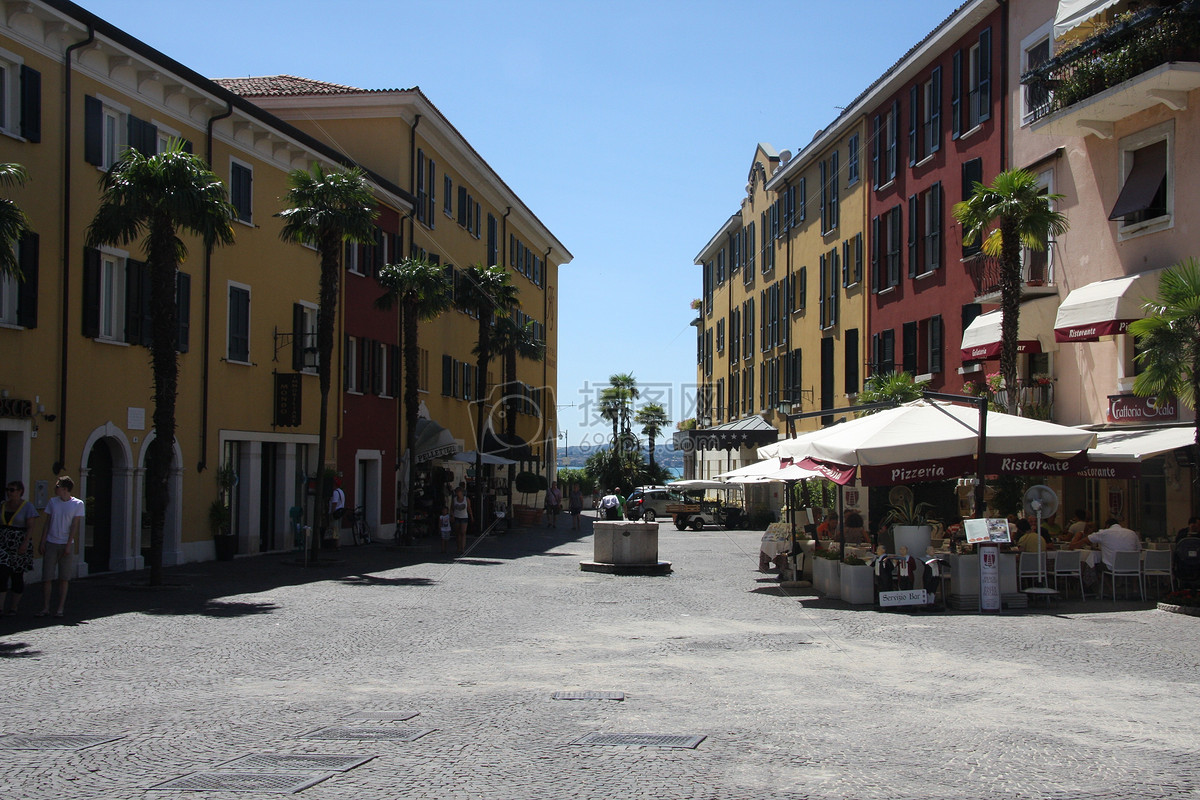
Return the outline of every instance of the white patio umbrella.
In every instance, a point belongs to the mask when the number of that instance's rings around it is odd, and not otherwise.
[[[970,471],[979,443],[979,413],[976,408],[929,400],[918,400],[779,443],[780,454],[796,459],[858,468],[866,484],[889,484],[937,480],[952,478]],[[986,450],[989,456],[1060,454],[1064,456],[1078,453],[1095,444],[1095,433],[1039,420],[991,412],[986,417]]]
[[[765,481],[778,481],[782,482],[824,477],[822,473],[802,467],[793,463],[785,463],[779,457],[774,457],[719,474],[715,477],[730,483],[753,483]]]
[[[516,461],[487,453],[483,453],[481,463],[485,465],[490,465],[499,466],[516,464]],[[465,451],[451,455],[451,460],[472,464],[476,463],[477,455],[476,451]]]

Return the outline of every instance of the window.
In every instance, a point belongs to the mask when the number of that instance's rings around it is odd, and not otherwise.
[[[821,226],[822,234],[826,234],[836,229],[839,223],[839,194],[838,190],[839,160],[837,151],[833,151],[828,161],[820,161],[819,168],[821,183]]]
[[[1173,122],[1168,122],[1122,139],[1119,145],[1119,172],[1123,177],[1122,188],[1109,216],[1110,220],[1119,221],[1118,232],[1122,236],[1159,230],[1170,227],[1173,213]]]
[[[427,172],[426,165],[426,158],[422,149],[418,149],[416,156],[416,177],[415,181],[416,193],[415,216],[418,222],[427,223],[426,214],[428,206],[427,202],[426,177]],[[460,193],[464,190],[460,186]]]
[[[926,274],[941,267],[941,183],[936,183],[926,191],[909,197],[909,277],[915,277]]]
[[[1020,73],[1023,75],[1044,65],[1052,56],[1052,23],[1048,22],[1024,40],[1021,45],[1021,62]],[[1040,114],[1050,103],[1050,94],[1047,84],[1040,82],[1022,85],[1022,124],[1027,124]]]
[[[230,282],[228,288],[227,360],[240,363],[250,363],[249,347],[250,313],[250,287]]]
[[[429,392],[429,351],[424,348],[418,348],[418,370],[417,368],[418,382],[417,387],[419,392]],[[397,377],[399,379],[399,370],[396,371]]]
[[[842,267],[842,287],[851,287],[862,281],[863,237],[860,232],[852,239],[845,240],[843,244]]]
[[[729,360],[730,364],[736,363],[740,358],[741,320],[741,314],[740,309],[735,308],[730,311],[730,320],[728,337],[729,345]]]
[[[807,195],[806,184],[806,177],[800,177],[798,184],[798,191],[799,195],[798,206],[798,220],[803,222],[806,218]]]
[[[991,32],[989,28],[981,32],[978,42],[970,47],[968,54],[968,90],[967,129],[972,129],[990,118],[991,104]]]
[[[894,329],[888,329],[872,336],[872,356],[873,374],[887,374],[895,371],[894,334]]]
[[[918,326],[916,322],[904,322],[902,328],[902,370],[912,375],[919,375],[917,358]]]
[[[252,168],[246,164],[235,160],[231,162],[230,200],[236,210],[238,220],[248,224],[252,224],[252,187],[253,175]]]
[[[872,125],[871,148],[872,172],[872,186],[876,189],[883,185],[883,159],[882,155],[883,145],[883,121],[881,115],[876,115],[873,119]]]
[[[109,169],[118,159],[128,141],[129,126],[126,121],[129,109],[99,96],[86,95],[85,99],[85,123],[84,127],[85,141],[84,153],[86,162],[105,170]]]
[[[930,79],[922,86],[922,98],[921,121],[922,134],[921,139],[921,158],[927,157],[938,151],[940,147],[941,133],[941,67],[935,67],[931,73]]]
[[[890,182],[895,179],[898,170],[899,154],[898,138],[900,110],[900,100],[895,100],[886,118],[886,146],[885,150],[886,160],[886,181]]]
[[[857,394],[859,390],[859,332],[857,328],[846,330],[843,338],[844,348],[844,389],[846,394],[852,396]]]
[[[435,227],[436,213],[436,164],[431,158],[428,162],[426,177],[426,193],[427,211],[425,215],[425,219],[427,224],[431,229]]]
[[[944,335],[942,317],[936,314],[927,321],[926,344],[927,342],[926,368],[929,373],[935,374],[943,372],[943,343]]]
[[[453,218],[453,179],[448,175],[443,175],[443,211],[446,216]]]
[[[19,276],[0,276],[0,324],[19,326],[26,328],[37,328],[37,320],[39,238],[36,233],[24,232],[17,244],[17,261]]]
[[[847,167],[847,185],[851,186],[857,183],[859,179],[859,147],[860,143],[859,136],[857,133],[849,137],[848,144]]]
[[[872,291],[878,293],[899,285],[901,254],[901,206],[897,206],[872,220]]]
[[[716,333],[716,349],[718,353],[723,353],[725,348],[725,328],[726,324],[724,319],[717,320]]]
[[[819,274],[819,285],[820,291],[819,306],[820,327],[825,329],[835,326],[838,320],[840,275],[838,249],[836,248],[820,257]]]
[[[806,308],[807,292],[807,266],[802,266],[798,273],[798,286],[796,291],[795,310],[803,310]]]
[[[371,361],[371,390],[374,394],[385,397],[392,397],[392,385],[390,381],[393,375],[393,365],[391,361],[392,354],[387,343],[375,341],[371,343],[372,356]]]
[[[487,216],[487,249],[486,264],[490,266],[499,264],[498,239],[498,223],[496,217],[490,213]]]
[[[346,336],[343,355],[344,391],[352,393],[360,393],[360,379],[361,371],[359,341],[357,337]]]
[[[982,159],[977,158],[962,163],[962,200],[967,201],[973,193],[975,185],[983,182],[983,176]],[[963,245],[963,257],[965,258],[976,255],[982,251],[982,237],[977,237],[971,245]]]
[[[1042,241],[1043,248],[1039,250],[1025,246],[1021,247],[1022,271],[1022,280],[1028,282],[1039,282],[1048,283],[1053,281],[1053,243],[1049,241],[1048,236],[1043,236]],[[1042,194],[1052,194],[1053,169],[1039,173],[1038,180]]]
[[[317,305],[305,302],[293,303],[293,332],[292,351],[293,369],[298,372],[315,373],[318,365],[317,326]]]
[[[41,76],[39,72],[23,64],[20,58],[0,49],[0,130],[11,135],[19,136],[31,142],[40,142],[41,102]]]

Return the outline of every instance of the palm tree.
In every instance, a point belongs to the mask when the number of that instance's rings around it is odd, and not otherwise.
[[[10,276],[15,277],[19,276],[20,268],[17,257],[16,246],[24,233],[30,230],[29,220],[21,208],[10,198],[0,198],[0,277]],[[9,187],[21,187],[28,179],[28,174],[22,165],[14,163],[0,163],[0,186]]]
[[[404,485],[412,487],[412,471],[415,465],[416,427],[419,410],[418,388],[419,376],[418,323],[433,320],[451,306],[452,283],[442,267],[415,257],[381,267],[378,279],[385,292],[376,302],[377,308],[390,309],[394,303],[398,303],[401,320],[405,383],[402,407],[406,434],[406,448],[409,455]]]
[[[1061,199],[1063,195],[1047,194],[1033,173],[1019,169],[998,173],[991,186],[975,183],[970,198],[954,205],[953,214],[964,230],[964,244],[971,245],[991,228],[982,245],[983,253],[1000,259],[1000,282],[1002,315],[1000,372],[1008,389],[1008,412],[1015,415],[1018,395],[1017,382],[1018,328],[1021,296],[1021,245],[1040,251],[1045,250],[1049,239],[1064,234],[1069,228],[1067,217],[1051,208],[1054,202]]]
[[[504,357],[503,381],[504,400],[506,404],[505,423],[505,434],[511,438],[516,436],[516,418],[523,396],[516,391],[518,357],[539,362],[544,359],[546,347],[544,342],[535,335],[533,320],[528,321],[523,325],[518,324],[511,315],[497,319],[492,335],[495,351]]]
[[[288,174],[289,189],[284,199],[286,207],[276,215],[285,220],[280,233],[282,241],[314,246],[320,255],[319,301],[317,323],[318,371],[320,398],[319,437],[317,455],[317,514],[322,532],[327,525],[328,513],[325,460],[332,356],[338,299],[338,283],[344,242],[373,242],[374,222],[377,215],[374,198],[362,169],[354,168],[341,172],[327,172],[315,162],[309,171],[295,170]],[[319,552],[321,536],[313,536],[313,552]]]
[[[619,427],[624,400],[622,393],[614,387],[605,387],[601,394],[598,405],[599,413],[602,418],[611,422],[613,430],[612,439],[614,453],[618,446],[620,435]]]
[[[477,356],[476,396],[477,400],[476,439],[476,505],[481,526],[483,518],[482,446],[485,423],[485,404],[488,392],[487,381],[487,368],[491,358],[500,351],[494,333],[498,319],[508,316],[518,303],[519,290],[511,281],[511,275],[505,268],[498,266],[483,267],[480,263],[461,270],[456,295],[459,305],[479,319],[476,345],[472,352]]]
[[[1162,400],[1174,395],[1182,403],[1195,410],[1200,399],[1200,260],[1189,258],[1164,270],[1160,279],[1158,299],[1145,303],[1146,318],[1133,322],[1128,330],[1136,337],[1140,350],[1137,359],[1143,370],[1135,378],[1132,391],[1139,396],[1154,396]],[[1194,445],[1200,452],[1200,412],[1195,421]],[[1195,513],[1197,499],[1193,490],[1193,513]]]
[[[655,471],[655,438],[662,433],[663,428],[671,422],[662,405],[655,403],[648,403],[638,410],[634,419],[641,427],[641,431],[648,437],[649,445],[649,460],[651,472]]]
[[[633,411],[633,401],[639,397],[636,378],[632,374],[621,373],[610,376],[610,386],[615,389],[622,400],[620,407],[621,437],[628,442],[631,436],[631,422]]]
[[[150,583],[162,584],[163,529],[169,496],[170,461],[175,440],[178,373],[177,351],[179,310],[176,301],[176,274],[188,251],[177,233],[182,230],[201,237],[206,248],[234,242],[232,223],[237,213],[228,199],[226,187],[201,158],[185,151],[183,141],[171,140],[164,151],[149,157],[130,147],[101,179],[100,207],[87,232],[87,246],[126,245],[141,237],[150,279],[151,353],[154,387],[154,437],[148,448],[145,484],[150,524]]]
[[[898,404],[920,399],[929,385],[929,381],[915,381],[914,376],[904,370],[899,372],[875,373],[866,380],[857,400],[861,404],[881,403],[890,401]],[[859,413],[864,416],[882,409],[870,409]]]

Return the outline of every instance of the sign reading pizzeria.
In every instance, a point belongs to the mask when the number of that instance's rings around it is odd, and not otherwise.
[[[1178,419],[1178,402],[1176,398],[1171,397],[1161,402],[1152,397],[1141,397],[1133,395],[1109,395],[1108,422],[1115,423],[1135,423],[1153,421],[1169,421]]]

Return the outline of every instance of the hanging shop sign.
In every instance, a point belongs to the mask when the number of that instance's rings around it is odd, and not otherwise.
[[[301,375],[297,373],[275,373],[275,427],[298,427],[301,423],[301,404],[302,392]]]

